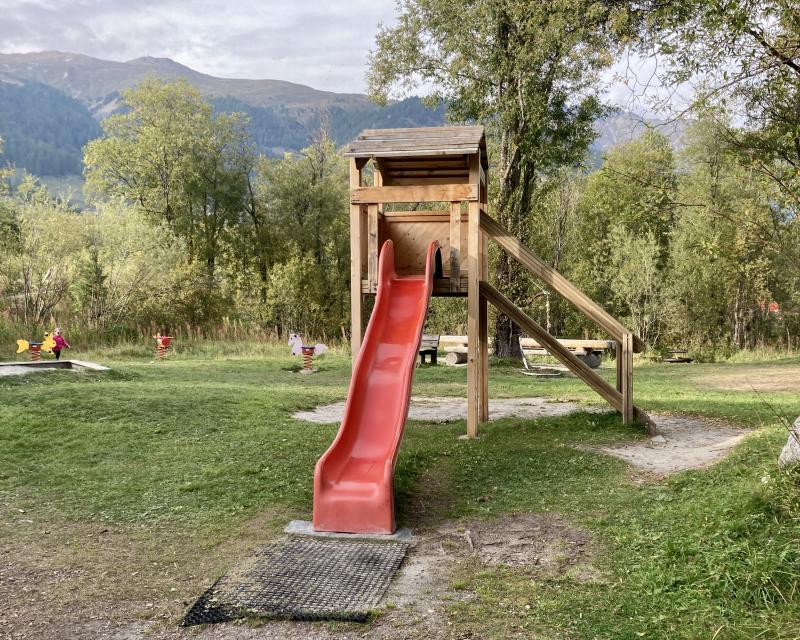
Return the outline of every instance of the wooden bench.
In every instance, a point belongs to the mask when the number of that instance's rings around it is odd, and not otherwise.
[[[559,343],[570,351],[592,369],[599,368],[605,351],[610,350],[615,350],[616,346],[615,341],[608,340],[559,339]],[[529,368],[525,355],[550,355],[548,351],[541,346],[535,339],[520,337],[519,341],[523,356],[523,363],[526,369]]]
[[[663,358],[663,362],[670,363],[689,363],[693,362],[693,358],[688,357],[688,350],[684,349],[676,349],[672,350],[668,350],[669,357]]]
[[[440,335],[435,335],[423,334],[420,344],[419,352],[420,360],[420,364],[426,364],[426,355],[430,357],[430,364],[437,365],[437,357],[440,339]]]
[[[616,342],[612,340],[595,340],[561,339],[558,341],[591,368],[596,368],[600,366],[605,351],[616,349]],[[462,364],[467,363],[468,341],[466,336],[446,335],[441,335],[439,344],[443,346],[446,355],[445,362],[450,365]],[[534,355],[549,355],[549,352],[545,349],[533,338],[520,337],[519,341],[523,356],[523,363],[526,369],[530,367],[525,356]],[[490,339],[490,350],[493,343]]]

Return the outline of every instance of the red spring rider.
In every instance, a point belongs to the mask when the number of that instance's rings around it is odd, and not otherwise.
[[[157,359],[162,360],[166,357],[167,350],[170,346],[173,337],[169,336],[164,336],[158,333],[153,336],[156,341],[156,355]]]

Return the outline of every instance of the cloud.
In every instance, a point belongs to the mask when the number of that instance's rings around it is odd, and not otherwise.
[[[147,0],[0,0],[0,52],[58,50],[123,61],[143,56],[168,57],[198,71],[212,75],[233,78],[281,79],[336,92],[364,92],[367,54],[373,46],[378,23],[394,24],[395,0]],[[624,108],[647,114],[653,111],[652,98],[675,102],[676,96],[665,94],[654,72],[653,61],[628,55],[605,74],[607,99]]]
[[[168,57],[204,73],[225,77],[282,79],[340,92],[363,92],[367,53],[373,45],[378,22],[392,23],[395,8],[394,0],[349,0],[294,2],[282,0],[243,1],[229,0],[26,0],[4,0],[0,22],[0,52],[20,52],[46,50],[68,51],[113,60],[127,60],[142,56]]]

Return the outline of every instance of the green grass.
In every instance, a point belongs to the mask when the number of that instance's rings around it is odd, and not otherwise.
[[[638,427],[623,427],[616,415],[580,413],[558,419],[506,419],[483,426],[479,441],[458,440],[466,425],[410,424],[396,469],[399,519],[425,529],[461,517],[489,518],[520,512],[558,512],[590,530],[597,540],[600,580],[582,582],[571,576],[546,578],[518,569],[487,569],[468,563],[453,580],[459,587],[474,592],[477,598],[448,607],[454,637],[631,638],[797,638],[800,627],[800,514],[798,477],[778,472],[775,458],[787,435],[767,403],[788,418],[800,415],[800,398],[795,391],[761,393],[715,387],[714,381],[747,374],[749,364],[641,365],[635,372],[636,399],[647,410],[704,415],[758,428],[727,460],[709,469],[682,473],[668,480],[634,483],[624,462],[573,447],[643,437]],[[310,517],[313,465],[332,439],[336,428],[292,420],[291,411],[345,398],[350,360],[337,350],[319,361],[320,373],[301,377],[283,345],[242,344],[230,358],[220,346],[197,344],[165,362],[152,363],[149,350],[119,348],[74,356],[105,361],[115,369],[107,374],[59,372],[0,380],[0,505],[68,523],[98,522],[129,530],[154,527],[165,537],[192,529],[200,546],[217,544],[263,513],[268,515],[267,530],[276,530],[290,518]],[[543,395],[557,399],[597,402],[597,398],[575,379],[532,379],[510,366],[491,367],[492,397]],[[439,366],[418,369],[414,392],[423,395],[464,395],[466,370]],[[415,511],[419,495],[430,493],[433,481],[440,507],[422,515]],[[797,371],[800,361],[790,359],[759,365]],[[14,528],[0,528],[0,540],[13,543]]]

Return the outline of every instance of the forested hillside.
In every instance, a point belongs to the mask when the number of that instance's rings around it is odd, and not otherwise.
[[[6,158],[19,168],[40,176],[80,175],[82,171],[82,146],[100,134],[97,122],[124,110],[122,92],[149,77],[185,80],[200,90],[220,113],[245,113],[249,117],[248,131],[259,153],[277,158],[287,151],[296,152],[308,146],[321,127],[326,127],[334,143],[345,144],[365,128],[435,126],[445,123],[445,105],[429,110],[418,96],[390,102],[381,108],[361,94],[340,94],[316,90],[302,85],[274,80],[237,80],[214,78],[164,58],[142,58],[123,63],[58,52],[44,52],[33,54],[0,54],[0,99],[0,134],[6,141]],[[591,165],[599,166],[604,152],[613,146],[640,136],[646,128],[645,122],[658,126],[664,124],[623,110],[596,121],[597,139],[591,148]],[[663,126],[663,131],[676,148],[680,146],[684,124],[679,122]]]
[[[73,175],[82,173],[82,149],[86,142],[100,135],[100,126],[83,105],[59,91],[41,84],[30,82],[4,81],[0,75],[0,136],[5,142],[6,158],[15,165],[37,175]]]

